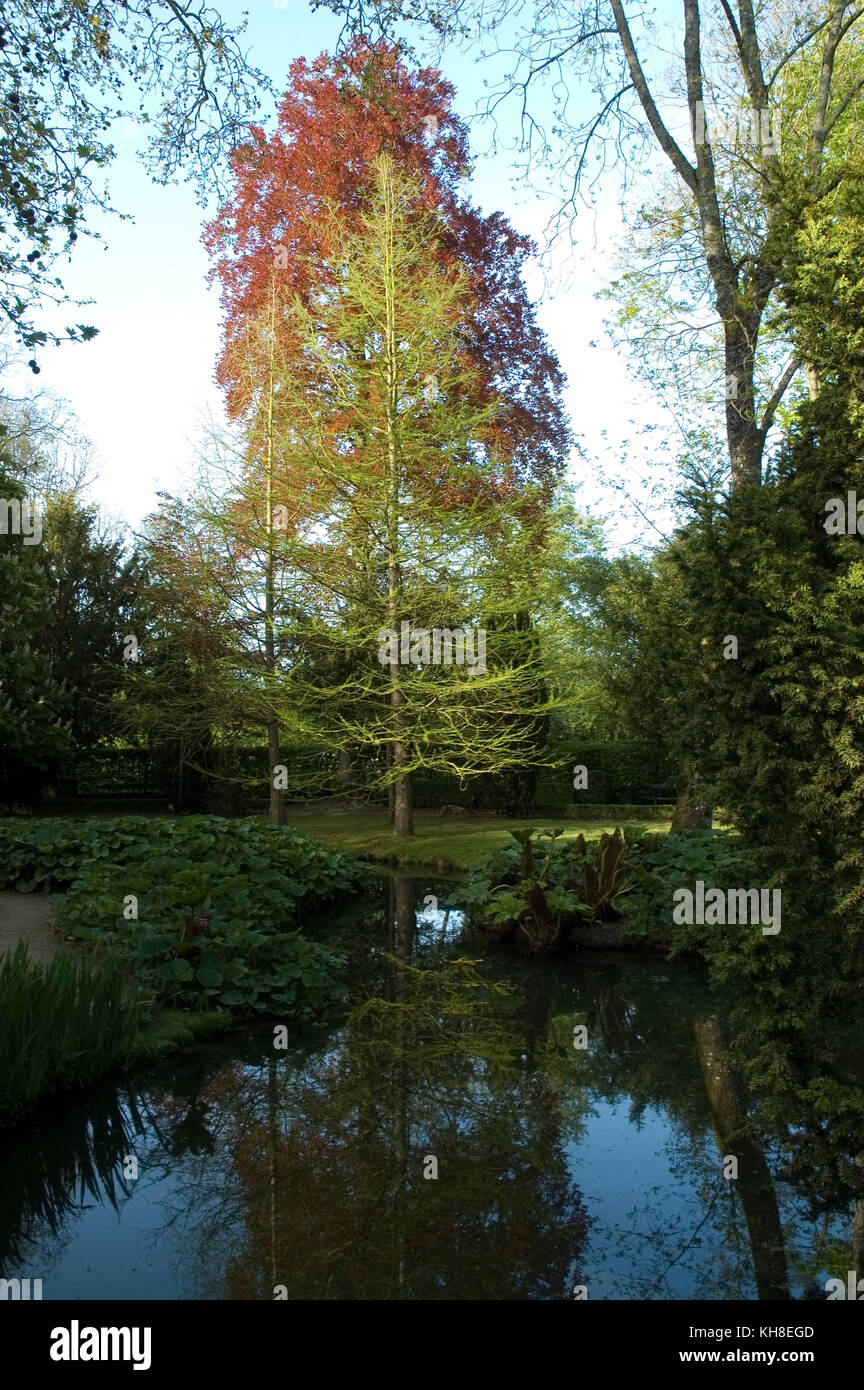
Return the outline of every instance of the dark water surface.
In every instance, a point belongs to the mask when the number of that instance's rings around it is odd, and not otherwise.
[[[579,952],[564,961],[536,963],[485,948],[466,931],[460,910],[436,910],[428,884],[391,878],[373,901],[321,937],[340,946],[351,960],[350,1012],[332,1024],[291,1031],[287,1050],[275,1050],[272,1021],[66,1103],[3,1140],[0,1188],[0,1257],[6,1277],[42,1278],[44,1299],[271,1299],[279,1285],[291,1299],[563,1299],[584,1285],[589,1299],[772,1299],[813,1297],[829,1275],[845,1275],[862,1204],[788,1178],[788,1133],[746,1133],[747,1100],[725,1057],[727,1006],[696,963],[628,954]],[[726,1155],[737,1158],[738,1179],[723,1176]]]

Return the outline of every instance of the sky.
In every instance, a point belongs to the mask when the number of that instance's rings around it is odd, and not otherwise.
[[[118,153],[110,174],[112,202],[132,219],[93,215],[89,225],[103,233],[107,246],[83,237],[60,273],[71,296],[94,301],[82,310],[63,309],[58,323],[86,322],[99,328],[93,341],[40,350],[39,386],[68,398],[94,447],[97,478],[90,492],[108,514],[135,528],[154,507],[158,490],[178,493],[193,476],[207,419],[221,418],[221,394],[212,379],[221,337],[218,288],[206,283],[208,260],[201,241],[202,225],[216,208],[201,209],[191,185],[154,186],[136,159],[140,133],[136,125],[120,122],[113,138]],[[610,540],[617,546],[658,538],[617,489],[622,482],[640,487],[638,464],[622,461],[632,416],[646,422],[661,419],[623,359],[604,339],[603,319],[608,310],[595,295],[615,273],[614,247],[622,229],[616,181],[610,180],[592,209],[579,213],[572,247],[567,237],[555,245],[551,276],[532,265],[527,277],[542,325],[568,377],[567,406],[583,451],[573,457],[569,475],[580,484],[578,502],[587,511],[607,517]],[[248,26],[243,42],[253,64],[267,72],[281,92],[292,60],[335,48],[341,24],[329,11],[312,13],[306,0],[214,0],[223,17],[234,23],[248,10]],[[518,229],[540,241],[553,205],[532,194],[521,180],[513,153],[505,147],[489,153],[489,129],[471,127],[475,169],[468,189],[483,212],[502,211]],[[457,89],[456,108],[465,119],[475,112],[488,71],[465,54],[446,52],[441,68]],[[515,109],[502,112],[501,145],[515,135]],[[25,366],[12,380],[12,388],[28,392],[37,383]],[[258,122],[272,129],[273,103],[266,98]]]

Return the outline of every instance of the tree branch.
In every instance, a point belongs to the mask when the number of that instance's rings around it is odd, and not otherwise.
[[[617,30],[634,87],[649,123],[660,146],[667,155],[678,174],[695,195],[698,191],[697,174],[664,124],[652,96],[637,54],[621,0],[610,0]]]
[[[794,377],[800,368],[801,364],[797,358],[793,357],[787,365],[774,391],[766,404],[760,427],[761,431],[766,435],[773,422],[776,411],[785,392]]]

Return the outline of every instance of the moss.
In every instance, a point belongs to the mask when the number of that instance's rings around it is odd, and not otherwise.
[[[174,1009],[165,1009],[158,1014],[151,1028],[141,1036],[133,1049],[131,1064],[135,1065],[158,1060],[167,1055],[204,1039],[227,1031],[234,1021],[229,1013],[216,1011],[197,1012]]]

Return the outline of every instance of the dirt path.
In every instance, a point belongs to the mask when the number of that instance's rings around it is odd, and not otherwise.
[[[22,939],[27,942],[31,959],[36,962],[49,963],[57,953],[76,954],[74,946],[64,940],[52,923],[48,894],[20,894],[12,890],[0,892],[0,955],[11,949]]]

